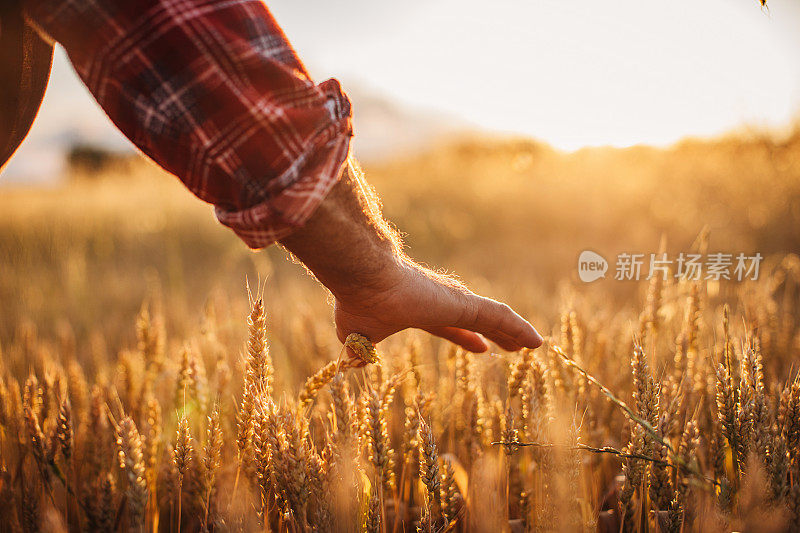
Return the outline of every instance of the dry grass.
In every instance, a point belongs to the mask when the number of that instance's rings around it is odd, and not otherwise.
[[[798,377],[800,274],[796,235],[785,227],[798,218],[798,140],[780,144],[725,140],[701,147],[691,143],[663,153],[644,149],[562,155],[525,143],[465,144],[373,170],[391,217],[412,233],[413,249],[431,262],[451,264],[493,295],[506,296],[550,335],[545,348],[513,354],[470,355],[422,335],[406,333],[375,347],[354,336],[349,353],[334,339],[322,292],[283,261],[279,251],[249,255],[176,187],[147,178],[73,185],[52,193],[9,192],[0,244],[8,260],[0,278],[0,362],[0,531],[596,531],[788,531],[800,528],[800,381]],[[708,224],[722,249],[769,254],[758,281],[742,283],[667,281],[636,284],[607,281],[578,286],[563,276],[581,249],[650,251],[663,232],[673,250],[687,250],[699,229]],[[264,290],[244,297],[243,277],[269,276]],[[393,180],[414,175],[402,195]],[[633,220],[644,229],[618,235]],[[778,191],[762,190],[769,172]],[[121,201],[120,188],[132,186],[136,193]],[[361,369],[345,352],[373,364]]]
[[[110,358],[88,375],[74,354],[29,334],[6,346],[3,354],[2,425],[4,528],[65,530],[89,525],[100,530],[296,530],[441,531],[497,527],[514,530],[618,530],[720,530],[740,527],[767,505],[773,531],[800,526],[798,435],[800,431],[800,386],[793,367],[800,333],[795,312],[800,284],[800,262],[791,255],[740,295],[751,317],[737,322],[696,281],[671,284],[642,307],[653,312],[647,334],[635,342],[623,320],[592,321],[578,300],[565,314],[561,348],[552,341],[545,349],[501,357],[471,355],[414,340],[395,344],[374,367],[340,370],[335,360],[324,364],[296,394],[274,391],[263,304],[256,299],[247,318],[249,336],[242,361],[215,343],[218,324],[209,318],[191,343],[198,347],[173,360],[157,353],[166,344],[146,306],[137,319],[139,346],[118,360]],[[27,361],[28,376],[9,370]],[[664,319],[671,305],[687,310]],[[335,353],[317,352],[315,360],[334,359]]]

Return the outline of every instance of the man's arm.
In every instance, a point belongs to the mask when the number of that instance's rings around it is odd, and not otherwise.
[[[335,296],[335,317],[337,334],[342,341],[351,332],[360,333],[377,342],[394,333],[410,327],[422,329],[456,343],[471,351],[480,352],[487,350],[483,335],[507,350],[518,350],[523,347],[536,348],[543,340],[533,327],[506,305],[474,294],[457,281],[424,268],[415,263],[402,252],[399,238],[382,217],[378,200],[363,179],[357,166],[350,159],[342,176],[305,225],[281,241]]]
[[[259,0],[136,0],[71,0],[23,0],[26,18],[64,47],[79,76],[113,122],[143,153],[180,179],[196,196],[214,205],[218,221],[229,227],[253,249],[269,246],[304,223],[337,180],[348,151],[352,134],[350,102],[335,79],[314,83],[264,3]]]
[[[335,295],[337,332],[342,340],[349,332],[360,332],[376,342],[404,328],[417,327],[449,339],[477,352],[487,348],[479,332],[508,350],[540,345],[541,339],[531,326],[503,304],[477,296],[455,281],[422,268],[402,254],[398,239],[380,215],[379,204],[349,166],[342,182],[336,182],[352,136],[349,101],[334,79],[315,85],[265,6],[259,0],[164,2],[160,0],[107,0],[102,2],[47,0],[23,0],[27,18],[64,46],[76,70],[104,110],[126,136],[159,165],[178,176],[195,195],[215,205],[217,217],[254,249],[281,240]]]

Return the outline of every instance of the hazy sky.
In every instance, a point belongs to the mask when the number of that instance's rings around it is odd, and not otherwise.
[[[755,0],[409,0],[399,3],[358,0],[331,2],[327,0],[274,0],[267,3],[316,77],[332,76],[361,81],[399,100],[447,111],[485,127],[535,136],[567,149],[600,144],[669,143],[684,136],[716,134],[744,124],[758,126],[787,124],[800,111],[800,4],[795,0],[770,0],[770,11],[762,11]]]
[[[411,0],[383,3],[375,0],[271,0],[267,3],[317,81],[333,76],[362,93],[364,88],[396,102],[442,111],[483,128],[532,136],[568,150],[590,145],[667,144],[689,135],[712,135],[740,127],[787,126],[800,115],[800,4],[797,0],[770,0],[770,11],[762,11],[755,0]],[[28,139],[2,175],[6,178],[58,175],[62,148],[77,140],[129,147],[102,115],[59,50],[44,105]]]

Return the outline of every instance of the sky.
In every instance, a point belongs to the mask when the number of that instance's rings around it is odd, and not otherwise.
[[[568,151],[587,146],[649,144],[664,146],[688,136],[709,136],[744,128],[782,128],[800,117],[800,1],[771,0],[767,12],[754,0],[429,0],[382,2],[371,0],[269,0],[267,4],[317,81],[334,76],[353,91],[382,97],[402,108],[433,111],[478,128],[533,137]],[[52,147],[79,140],[115,147],[131,146],[115,131],[77,79],[62,51],[58,51],[50,84],[40,115],[29,137],[3,175],[33,175],[58,164],[63,155]],[[381,124],[362,128],[366,133],[392,128]]]
[[[530,135],[567,150],[592,145],[668,144],[686,136],[711,135],[742,127],[783,126],[795,118],[800,108],[800,4],[795,0],[773,0],[766,12],[753,0],[524,0],[408,0],[399,4],[361,0],[341,2],[322,0],[274,0],[268,5],[315,76],[358,80],[395,99],[451,113],[486,128]]]

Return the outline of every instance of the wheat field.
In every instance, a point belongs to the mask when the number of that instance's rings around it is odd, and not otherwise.
[[[669,149],[587,150],[567,155],[527,141],[470,139],[416,156],[366,169],[385,202],[387,217],[407,234],[411,254],[430,264],[454,269],[473,288],[507,301],[548,335],[544,346],[531,352],[471,354],[417,332],[404,332],[377,345],[353,336],[346,351],[334,336],[325,292],[279,249],[250,253],[175,182],[144,163],[83,177],[49,190],[4,189],[0,195],[0,299],[0,531],[428,531],[798,531],[800,525],[800,383],[798,376],[800,277],[798,227],[800,215],[800,132],[779,141],[756,136],[685,142]],[[766,256],[758,280],[741,282],[654,277],[648,281],[579,283],[574,271],[579,250],[656,252],[661,245],[672,251],[758,251]]]

